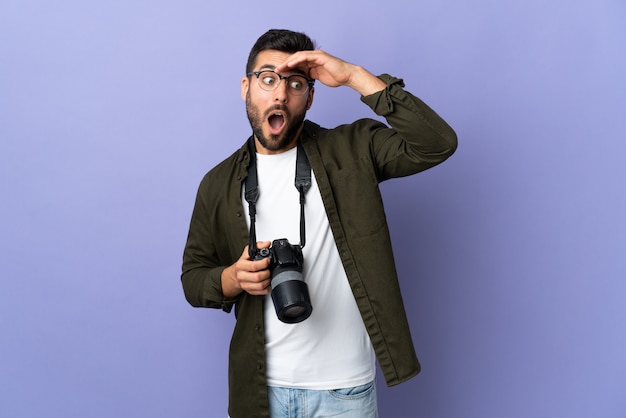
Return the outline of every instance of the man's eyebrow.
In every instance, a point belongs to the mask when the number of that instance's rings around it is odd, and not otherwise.
[[[276,69],[276,66],[271,64],[264,64],[266,65],[262,65],[258,71],[270,70],[272,71]],[[289,72],[293,74],[294,73],[307,77],[307,73],[303,70],[298,68],[294,68],[289,71]]]
[[[292,69],[293,72],[300,74],[306,77],[307,75],[307,74],[304,70],[297,68]]]

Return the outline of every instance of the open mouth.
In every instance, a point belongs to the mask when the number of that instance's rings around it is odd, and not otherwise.
[[[285,118],[283,112],[275,112],[269,115],[268,121],[269,127],[271,134],[275,135],[279,134],[282,130],[285,124]]]

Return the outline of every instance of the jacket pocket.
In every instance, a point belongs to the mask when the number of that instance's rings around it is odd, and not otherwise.
[[[371,162],[356,160],[351,164],[335,170],[329,169],[328,173],[338,212],[343,226],[351,236],[360,237],[365,237],[375,234],[382,228],[386,226],[386,220],[382,198],[376,177],[372,171]]]

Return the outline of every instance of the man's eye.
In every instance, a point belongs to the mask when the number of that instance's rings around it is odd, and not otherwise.
[[[293,79],[292,81],[291,79],[289,84],[292,89],[297,90],[301,90],[304,86],[304,84],[302,80],[298,79]]]
[[[273,76],[269,76],[263,76],[261,80],[266,85],[271,85],[275,83],[276,82],[276,78]]]

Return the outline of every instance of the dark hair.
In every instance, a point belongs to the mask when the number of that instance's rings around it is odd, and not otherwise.
[[[251,72],[255,66],[257,57],[259,53],[265,50],[277,50],[282,52],[293,53],[304,50],[315,50],[315,43],[306,34],[289,30],[276,29],[272,29],[260,36],[250,51],[246,67],[246,73]]]

